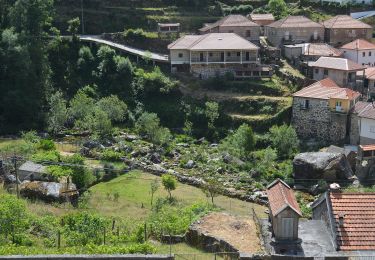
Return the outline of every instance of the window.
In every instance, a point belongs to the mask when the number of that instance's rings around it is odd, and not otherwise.
[[[245,57],[247,62],[248,61],[250,60],[250,53],[248,52],[247,51]]]
[[[362,56],[365,57],[365,52],[364,53],[363,51]]]
[[[372,56],[372,52],[370,51],[369,50],[368,56]]]
[[[179,53],[178,56],[180,58],[184,57],[183,56],[183,53]]]
[[[328,69],[324,69],[324,75],[327,76],[328,76],[329,72],[328,73]]]
[[[315,74],[318,74],[319,73],[319,69],[317,67],[315,70]]]
[[[342,106],[342,102],[340,101],[336,101],[336,107],[341,107]]]
[[[228,51],[227,56],[230,57],[231,55],[230,51],[229,53]]]
[[[237,52],[237,55],[238,57],[242,55],[241,54],[240,52]]]
[[[302,109],[308,109],[309,107],[309,99],[308,101],[307,99],[303,101],[302,105]]]
[[[252,31],[248,30],[246,32],[246,37],[250,37],[251,36],[251,32]]]
[[[209,57],[212,57],[213,55],[214,54],[210,52],[209,55]]]
[[[203,62],[204,60],[204,54],[202,53],[200,53],[200,61]]]

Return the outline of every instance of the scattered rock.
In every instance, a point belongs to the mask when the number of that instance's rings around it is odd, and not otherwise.
[[[90,140],[88,142],[87,140],[84,144],[83,142],[83,147],[90,149],[101,148],[102,146],[98,141]]]
[[[228,164],[231,163],[232,159],[233,159],[231,155],[227,153],[223,155],[223,162]]]
[[[213,148],[218,147],[218,144],[217,143],[213,143],[209,145],[211,146],[209,147]]]
[[[260,176],[260,172],[256,171],[258,170],[252,169],[251,169],[249,173],[252,178],[259,178]]]
[[[176,146],[187,148],[191,146],[187,143],[177,143]]]
[[[219,167],[216,171],[218,172],[216,173],[223,174],[224,173],[224,169],[221,167]]]
[[[124,137],[126,141],[133,142],[131,141],[139,140],[140,138],[139,136],[130,134],[124,134],[123,137]]]
[[[156,153],[152,153],[150,156],[150,161],[155,164],[160,164],[162,161],[161,156],[160,154],[155,152]]]
[[[336,180],[340,180],[344,179],[349,180],[354,180],[355,178],[353,172],[349,163],[345,156],[345,155],[339,153],[317,152],[310,152],[308,153],[303,153],[296,155],[293,161],[294,177],[297,179],[315,179]]]
[[[195,141],[195,144],[201,144],[205,142],[206,141],[205,137],[203,137]]]
[[[195,166],[195,162],[193,160],[189,160],[185,165],[185,168],[190,169],[194,168]]]

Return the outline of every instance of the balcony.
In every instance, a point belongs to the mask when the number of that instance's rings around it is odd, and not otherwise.
[[[233,63],[256,63],[260,62],[258,57],[249,57],[247,60],[244,56],[243,58],[242,61],[240,57],[225,57],[225,59],[223,59],[220,57],[208,57],[208,59],[205,57],[203,57],[203,59],[199,57],[192,57],[191,60],[191,64],[209,64],[216,63],[220,64]]]
[[[260,63],[257,52],[249,51],[250,52],[240,51],[232,51],[230,52],[192,52],[190,62],[192,64],[237,64],[256,63]]]

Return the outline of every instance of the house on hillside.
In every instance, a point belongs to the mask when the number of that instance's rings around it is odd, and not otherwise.
[[[375,105],[371,102],[357,102],[351,114],[350,135],[350,143],[354,145],[362,144],[364,145],[371,144],[375,144]]]
[[[240,36],[250,41],[259,42],[260,30],[260,26],[254,22],[250,21],[249,19],[244,16],[240,15],[229,15],[211,24],[205,24],[199,31],[200,34],[217,33],[235,33]]]
[[[339,86],[344,87],[348,87],[358,89],[363,86],[357,82],[357,74],[362,75],[359,79],[363,81],[365,67],[345,58],[325,57],[321,57],[315,62],[309,63],[310,71],[310,77],[316,80],[321,80],[327,78],[329,78],[336,82]]]
[[[299,60],[303,62],[313,61],[317,61],[321,57],[343,57],[343,52],[327,44],[323,43],[301,43],[303,44],[284,45],[284,56],[291,61],[295,60]]]
[[[187,35],[182,37],[169,45],[171,66],[172,72],[190,72],[194,75],[203,79],[216,76],[221,76],[231,72],[237,78],[246,78],[267,77],[272,75],[270,67],[261,65],[259,57],[259,47],[234,33],[211,33],[203,35]]]
[[[337,251],[345,251],[348,253],[355,250],[358,255],[367,255],[364,251],[375,251],[375,193],[350,193],[338,191],[329,191],[325,193],[312,204],[312,220],[320,220],[324,222],[331,237],[331,239]]]
[[[278,242],[287,242],[294,241],[298,240],[298,227],[299,219],[302,215],[301,211],[292,189],[283,181],[278,179],[273,182],[267,187],[267,194],[269,202],[269,216],[272,226],[272,232],[277,243]]]
[[[158,23],[158,32],[159,34],[164,33],[162,34],[175,33],[179,33],[180,31],[180,23]]]
[[[349,4],[347,3],[357,4],[368,5],[372,5],[373,3],[373,1],[371,0],[320,0],[324,3],[338,3],[342,5]]]
[[[339,15],[327,20],[322,23],[325,29],[325,42],[326,42],[334,46],[341,45],[352,41],[359,38],[370,40],[372,38],[372,34],[373,28],[369,25],[353,18],[347,15]]]
[[[344,54],[344,57],[364,66],[370,67],[374,67],[375,65],[375,44],[363,39],[357,39],[340,47],[340,50],[342,50]]]
[[[299,91],[293,94],[292,115],[292,124],[295,128],[298,135],[304,139],[314,139],[325,142],[330,142],[339,143],[344,141],[349,134],[348,130],[349,122],[349,113],[360,98],[360,93],[347,88],[343,88],[339,86],[330,78],[326,78],[311,85],[306,87]]]
[[[274,22],[265,26],[265,35],[270,43],[277,47],[287,44],[292,44],[310,42],[319,42],[323,41],[324,37],[324,28],[321,24],[314,22],[306,17],[302,16],[290,16]]]

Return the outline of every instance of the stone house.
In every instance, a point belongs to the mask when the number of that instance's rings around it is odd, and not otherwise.
[[[31,161],[27,161],[21,165],[18,170],[18,177],[20,181],[29,180],[31,181],[36,180],[44,180],[48,177],[47,167],[40,164],[35,163]]]
[[[350,135],[350,143],[354,145],[360,145],[375,144],[375,105],[371,102],[357,102],[351,114]]]
[[[267,194],[269,202],[269,216],[272,226],[272,232],[276,241],[277,242],[292,241],[296,241],[298,238],[298,228],[299,218],[302,217],[302,214],[292,189],[283,181],[278,179],[273,182],[267,187]]]
[[[363,39],[357,39],[340,47],[344,54],[344,57],[364,66],[370,67],[374,67],[375,65],[375,44],[374,44]]]
[[[322,194],[312,205],[312,220],[321,220],[327,229],[336,250],[339,251],[356,251],[357,255],[367,255],[366,251],[375,251],[375,193],[361,193],[359,192],[351,193],[334,190]]]
[[[265,26],[265,35],[270,43],[274,46],[279,47],[286,44],[292,44],[310,42],[319,42],[323,41],[324,37],[324,28],[321,24],[314,22],[306,17],[302,16],[289,16],[287,17]]]
[[[332,79],[328,78],[312,84],[293,94],[292,115],[292,124],[295,128],[298,135],[304,139],[315,139],[324,142],[330,142],[339,143],[344,142],[349,134],[348,128],[349,126],[349,113],[360,98],[360,93],[347,88],[342,88],[335,83]]]
[[[358,82],[357,84],[357,74],[363,76],[359,79],[363,81],[363,77],[365,68],[363,66],[356,63],[350,60],[344,58],[326,57],[321,57],[315,62],[308,63],[310,68],[311,68],[310,73],[313,75],[309,75],[315,80],[321,80],[327,78],[331,78],[337,84],[342,87],[349,87],[355,89],[359,89],[363,86]]]
[[[372,38],[372,34],[373,28],[369,25],[353,18],[347,15],[339,15],[327,20],[322,23],[325,29],[325,42],[326,42],[334,46],[345,44],[359,38],[370,40]]]
[[[217,33],[235,33],[240,36],[250,41],[255,42],[259,42],[260,30],[260,26],[254,22],[250,21],[249,19],[244,16],[240,15],[229,15],[211,24],[205,24],[199,31],[200,34]]]
[[[171,68],[172,72],[189,72],[198,77],[204,79],[217,76],[222,76],[227,73],[231,73],[237,78],[248,78],[267,77],[271,75],[271,71],[270,67],[261,65],[259,55],[259,47],[234,33],[211,33],[203,35],[187,35],[182,37],[169,45]]]
[[[353,4],[371,5],[373,4],[373,1],[371,0],[322,0],[323,3],[338,3],[342,5],[350,3]]]

